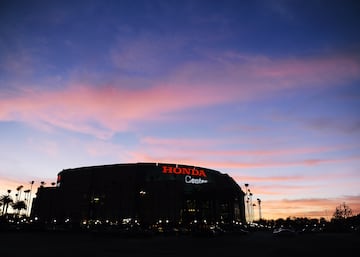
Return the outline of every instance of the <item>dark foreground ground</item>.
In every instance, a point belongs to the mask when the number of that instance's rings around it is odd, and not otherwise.
[[[324,256],[329,253],[333,256],[359,256],[360,250],[360,238],[358,234],[343,233],[301,234],[289,237],[276,237],[270,232],[253,232],[247,235],[223,235],[215,237],[171,236],[156,236],[145,238],[127,238],[105,234],[73,234],[65,232],[12,232],[0,232],[0,256],[8,257],[33,256],[42,257],[55,256],[64,256],[68,257],[77,256],[95,257],[148,256],[215,256],[219,257],[232,256],[302,256]]]

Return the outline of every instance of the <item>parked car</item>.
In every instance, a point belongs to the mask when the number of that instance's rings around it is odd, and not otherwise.
[[[292,236],[296,235],[296,231],[294,229],[290,228],[286,228],[280,227],[281,228],[274,229],[273,234],[273,235],[280,236]]]

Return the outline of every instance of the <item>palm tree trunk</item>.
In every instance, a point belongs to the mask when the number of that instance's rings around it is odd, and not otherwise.
[[[6,215],[8,211],[8,207],[9,203],[6,203],[5,207],[6,205],[5,209],[5,213],[4,214]]]

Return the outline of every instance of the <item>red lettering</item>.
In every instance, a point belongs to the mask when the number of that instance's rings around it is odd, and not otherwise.
[[[203,171],[205,170],[199,170],[199,176],[207,177],[205,172]]]
[[[166,166],[162,166],[162,172],[166,174],[175,174],[180,175],[180,174],[184,175],[188,175],[197,176],[207,177],[205,172],[204,170],[200,170],[193,168],[178,167]]]
[[[163,173],[173,173],[173,167],[169,166],[162,166],[163,170]]]
[[[182,172],[181,168],[176,167],[176,168],[173,169],[173,173],[177,174],[181,174]]]
[[[182,174],[185,174],[190,175],[190,173],[192,169],[184,168],[182,168]]]

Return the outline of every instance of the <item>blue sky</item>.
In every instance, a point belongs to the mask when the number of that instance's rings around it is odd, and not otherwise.
[[[358,32],[360,7],[357,1],[114,1],[5,1],[0,2],[0,194],[32,180],[52,182],[62,169],[91,165],[131,162],[168,162],[194,165],[215,169],[231,175],[239,184],[249,183],[254,195],[262,199],[264,218],[295,216],[330,217],[337,206],[343,202],[347,202],[356,214],[360,211],[359,173],[360,145],[359,135],[360,129],[360,36]]]

